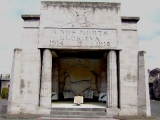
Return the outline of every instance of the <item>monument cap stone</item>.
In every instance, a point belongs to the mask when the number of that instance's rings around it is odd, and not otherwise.
[[[30,14],[23,14],[25,15],[21,15],[21,18],[24,20],[39,20],[40,19],[40,15]]]

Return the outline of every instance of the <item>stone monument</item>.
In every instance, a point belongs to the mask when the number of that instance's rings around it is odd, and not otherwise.
[[[41,113],[46,114],[50,114],[51,108],[51,100],[53,96],[53,92],[56,96],[56,100],[72,98],[77,95],[82,95],[86,99],[98,99],[101,93],[106,93],[106,115],[138,115],[139,112],[142,115],[150,115],[150,106],[149,102],[142,103],[142,101],[149,101],[148,92],[148,87],[145,80],[145,68],[144,55],[138,51],[138,45],[137,22],[139,21],[139,17],[131,17],[121,16],[120,9],[121,11],[121,3],[93,2],[65,2],[45,1],[41,3],[41,8],[40,15],[22,15],[22,19],[24,20],[22,41],[21,48],[15,49],[13,59],[10,90],[7,111],[9,114],[24,113],[29,113],[36,114]],[[139,98],[140,94],[137,89],[147,93],[143,95],[143,98]],[[138,85],[143,86],[138,89]]]

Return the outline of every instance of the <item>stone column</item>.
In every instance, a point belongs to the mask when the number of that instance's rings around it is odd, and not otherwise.
[[[112,50],[110,51],[109,52],[107,58],[107,107],[106,111],[108,115],[117,115],[118,113],[118,99],[117,84],[117,61],[116,52]]]
[[[145,51],[140,51],[138,55],[138,86],[137,84],[138,88],[138,114],[140,115],[151,116],[150,104],[149,93],[149,87],[148,83],[147,70],[145,64],[146,60],[145,59]]]
[[[43,53],[42,69],[41,85],[40,101],[40,107],[49,108],[51,108],[51,89],[52,73],[52,55],[50,50],[46,49],[45,49]]]
[[[9,94],[8,101],[7,112],[10,114],[17,114],[21,112],[20,107],[20,102],[19,102],[21,99],[20,88],[21,84],[20,80],[21,82],[21,61],[22,49],[14,49],[13,59],[12,63],[11,78],[10,83]]]

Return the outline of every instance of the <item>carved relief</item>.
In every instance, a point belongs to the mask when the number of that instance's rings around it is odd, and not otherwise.
[[[43,2],[43,7],[41,8],[46,8],[46,10],[42,10],[41,12],[40,27],[40,32],[39,37],[40,39],[38,48],[60,48],[65,47],[84,48],[91,49],[93,46],[95,50],[100,48],[105,49],[114,47],[114,48],[118,46],[117,37],[117,23],[115,23],[118,19],[117,15],[118,15],[114,10],[115,8],[116,10],[119,5],[120,4],[112,4],[98,3],[98,5],[94,3],[84,2],[86,3],[76,2]],[[112,14],[109,12],[113,12],[114,14],[113,16],[109,15]]]
[[[93,93],[98,91],[97,84],[98,75],[95,70],[94,70],[92,65],[91,65],[89,61],[81,59],[72,59],[65,67],[65,68],[62,73],[61,71],[60,79],[62,80],[59,80],[64,82],[64,87],[62,88],[63,92],[63,93],[67,94],[70,93],[74,95],[83,95],[88,98],[93,98]]]
[[[61,26],[59,27],[98,27],[100,26],[96,25],[93,23],[87,20],[87,17],[91,14],[93,14],[93,9],[91,8],[75,7],[71,8],[64,9],[66,8],[63,9],[68,13],[71,14],[72,17],[71,22]]]

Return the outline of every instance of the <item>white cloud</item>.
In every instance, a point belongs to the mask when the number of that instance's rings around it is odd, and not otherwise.
[[[122,4],[122,8],[121,6],[122,11],[122,15],[129,16],[138,16],[140,17],[140,21],[138,22],[138,26],[139,44],[139,50],[145,50],[146,52],[147,58],[146,62],[147,66],[147,69],[153,69],[159,67],[160,67],[160,47],[160,22],[154,21],[155,20],[156,20],[158,16],[155,16],[160,14],[158,10],[160,7],[160,1],[158,0],[147,1],[145,0],[136,0],[132,1],[128,0],[121,0]],[[150,16],[149,15],[149,14],[155,14]]]
[[[142,50],[146,51],[147,60],[147,64],[146,62],[148,68],[146,69],[153,69],[159,67],[160,67],[160,46],[159,48],[160,44],[160,35],[151,40],[147,41],[141,41],[139,42],[139,46],[140,50]]]
[[[1,32],[0,39],[0,57],[1,55],[0,64],[0,73],[10,73],[11,69],[12,62],[13,56],[13,49],[15,48],[19,48],[20,46],[22,34],[23,25],[23,21],[21,18],[21,14],[39,14],[40,6],[40,1],[36,0],[35,1],[31,0],[24,1],[20,0],[11,0],[13,1],[2,0],[0,6],[1,9],[0,14],[1,15],[0,20],[0,34]]]
[[[146,18],[142,18],[141,16],[141,19],[138,23],[138,33],[141,34],[150,34],[156,30],[159,29],[160,25],[152,22]]]
[[[147,52],[147,56],[151,56],[156,57],[157,56],[158,58],[158,56],[160,53],[159,54],[160,49],[159,45],[160,47],[160,36],[157,36],[157,37],[150,41],[141,41],[139,42],[140,50],[145,50]]]
[[[21,39],[23,26],[23,21],[21,18],[21,14],[39,14],[40,12],[40,6],[41,0],[11,0],[13,1],[6,0],[2,0],[0,6],[1,9],[0,14],[1,15],[0,20],[0,34],[1,32],[0,39],[0,56],[4,56],[1,58],[0,65],[0,73],[5,72],[10,72],[11,68],[13,53],[13,48],[19,47]],[[138,33],[140,37],[140,50],[146,50],[148,58],[147,59],[147,64],[149,68],[151,68],[160,67],[160,57],[159,53],[160,49],[158,45],[160,44],[159,39],[160,41],[160,36],[156,35],[156,31],[160,30],[160,23],[154,23],[154,17],[158,17],[153,15],[151,20],[148,16],[147,16],[150,11],[152,11],[156,12],[156,8],[160,8],[159,0],[148,0],[150,1],[142,0],[91,0],[86,0],[85,1],[89,1],[100,2],[98,1],[104,2],[108,2],[106,1],[113,2],[117,2],[121,3],[121,15],[124,16],[138,16],[140,17],[140,21],[138,23]],[[84,1],[84,0],[69,0],[72,1]],[[145,39],[141,39],[142,35]],[[146,41],[144,40],[148,38],[150,38]],[[60,0],[63,1],[68,1],[66,0]],[[49,1],[47,0],[42,0],[45,1]],[[148,57],[151,56],[153,57]]]

